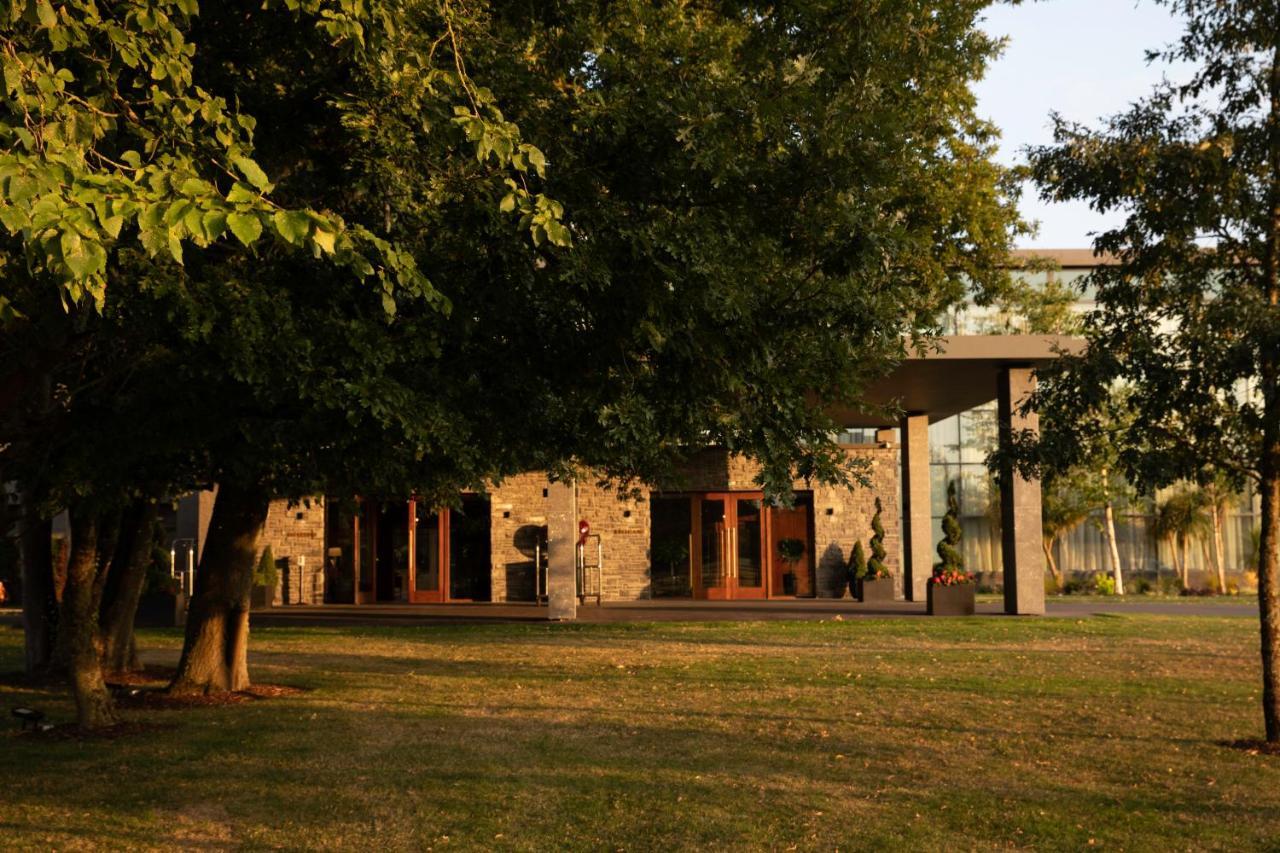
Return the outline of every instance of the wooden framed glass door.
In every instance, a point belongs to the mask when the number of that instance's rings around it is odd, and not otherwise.
[[[441,512],[430,511],[416,501],[409,501],[412,537],[411,549],[413,556],[410,568],[410,601],[414,603],[441,603],[447,600],[449,565],[449,528],[447,523],[442,523]]]
[[[766,515],[764,511],[762,493],[749,496],[736,495],[733,500],[734,508],[732,546],[734,599],[760,599],[766,597],[765,537]]]
[[[696,597],[711,600],[763,598],[767,596],[767,552],[765,547],[767,515],[763,510],[763,494],[757,493],[714,493],[702,495],[691,502],[692,506],[696,563],[694,571]]]

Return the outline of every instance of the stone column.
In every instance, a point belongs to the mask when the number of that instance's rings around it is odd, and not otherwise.
[[[578,535],[576,512],[575,487],[572,482],[549,483],[546,504],[547,544],[547,574],[548,618],[554,621],[569,621],[577,618],[577,594],[576,544]]]
[[[903,592],[906,599],[912,601],[925,601],[927,592],[926,583],[932,573],[933,557],[928,432],[928,414],[908,414],[901,422],[903,541]]]
[[[1005,613],[1010,614],[1043,614],[1045,610],[1044,583],[1044,555],[1042,542],[1041,487],[1038,479],[1025,479],[1006,462],[1002,465],[1000,473],[1003,571]],[[998,381],[999,436],[1002,448],[1007,446],[1011,435],[1027,430],[1038,431],[1038,416],[1034,411],[1024,415],[1019,412],[1021,402],[1036,388],[1032,368],[1002,368]]]

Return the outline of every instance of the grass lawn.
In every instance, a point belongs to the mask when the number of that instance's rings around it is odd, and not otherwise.
[[[252,669],[256,680],[310,688],[300,695],[227,706],[129,712],[129,717],[162,727],[118,740],[53,740],[0,733],[0,845],[8,849],[205,846],[456,849],[725,849],[976,848],[1275,849],[1280,842],[1280,758],[1225,747],[1220,742],[1261,735],[1256,623],[1245,619],[1124,615],[1083,619],[866,620],[804,622],[257,630]],[[60,695],[0,685],[2,704],[30,703],[65,721],[72,709]],[[147,632],[140,638],[151,663],[173,663],[179,646],[177,632]],[[0,625],[0,672],[20,666],[21,633]]]

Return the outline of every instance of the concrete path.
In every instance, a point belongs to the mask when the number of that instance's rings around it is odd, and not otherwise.
[[[917,618],[926,616],[923,603],[897,602],[865,606],[852,600],[817,599],[758,602],[719,602],[680,600],[647,601],[581,606],[578,611],[579,623],[616,623],[635,622],[808,620],[870,618]],[[341,625],[406,625],[546,622],[547,608],[525,603],[454,603],[445,605],[384,604],[355,606],[339,605],[279,607],[254,613],[253,624],[264,626]],[[1048,616],[1075,619],[1105,613],[1257,618],[1256,602],[1249,598],[1228,600],[1145,600],[1107,601],[1062,599],[1048,602]],[[1003,616],[999,601],[980,601],[977,608],[980,616]]]
[[[848,599],[720,602],[684,600],[645,601],[581,606],[578,611],[578,622],[589,623],[810,620],[874,618],[924,618],[925,604],[902,601],[867,606]],[[547,608],[529,603],[452,603],[440,605],[414,605],[408,604],[284,606],[254,612],[254,626],[405,625],[513,623],[546,623]],[[1249,596],[1226,599],[1134,599],[1116,600],[1062,597],[1048,601],[1048,617],[1082,618],[1099,614],[1131,614],[1257,618],[1257,601]],[[1001,602],[988,600],[977,603],[978,616],[1003,617]],[[0,625],[21,626],[20,610],[0,607]]]

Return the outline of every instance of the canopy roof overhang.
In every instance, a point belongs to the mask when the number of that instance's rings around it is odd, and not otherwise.
[[[996,335],[992,336],[950,336],[937,339],[938,348],[908,357],[891,373],[871,385],[863,395],[868,408],[895,406],[906,414],[925,414],[934,422],[984,404],[996,399],[1000,372],[1007,368],[1036,368],[1052,362],[1064,353],[1077,353],[1084,349],[1084,339],[1055,335]],[[835,421],[844,428],[891,426],[882,413],[863,411],[855,407],[835,406],[827,409]]]

